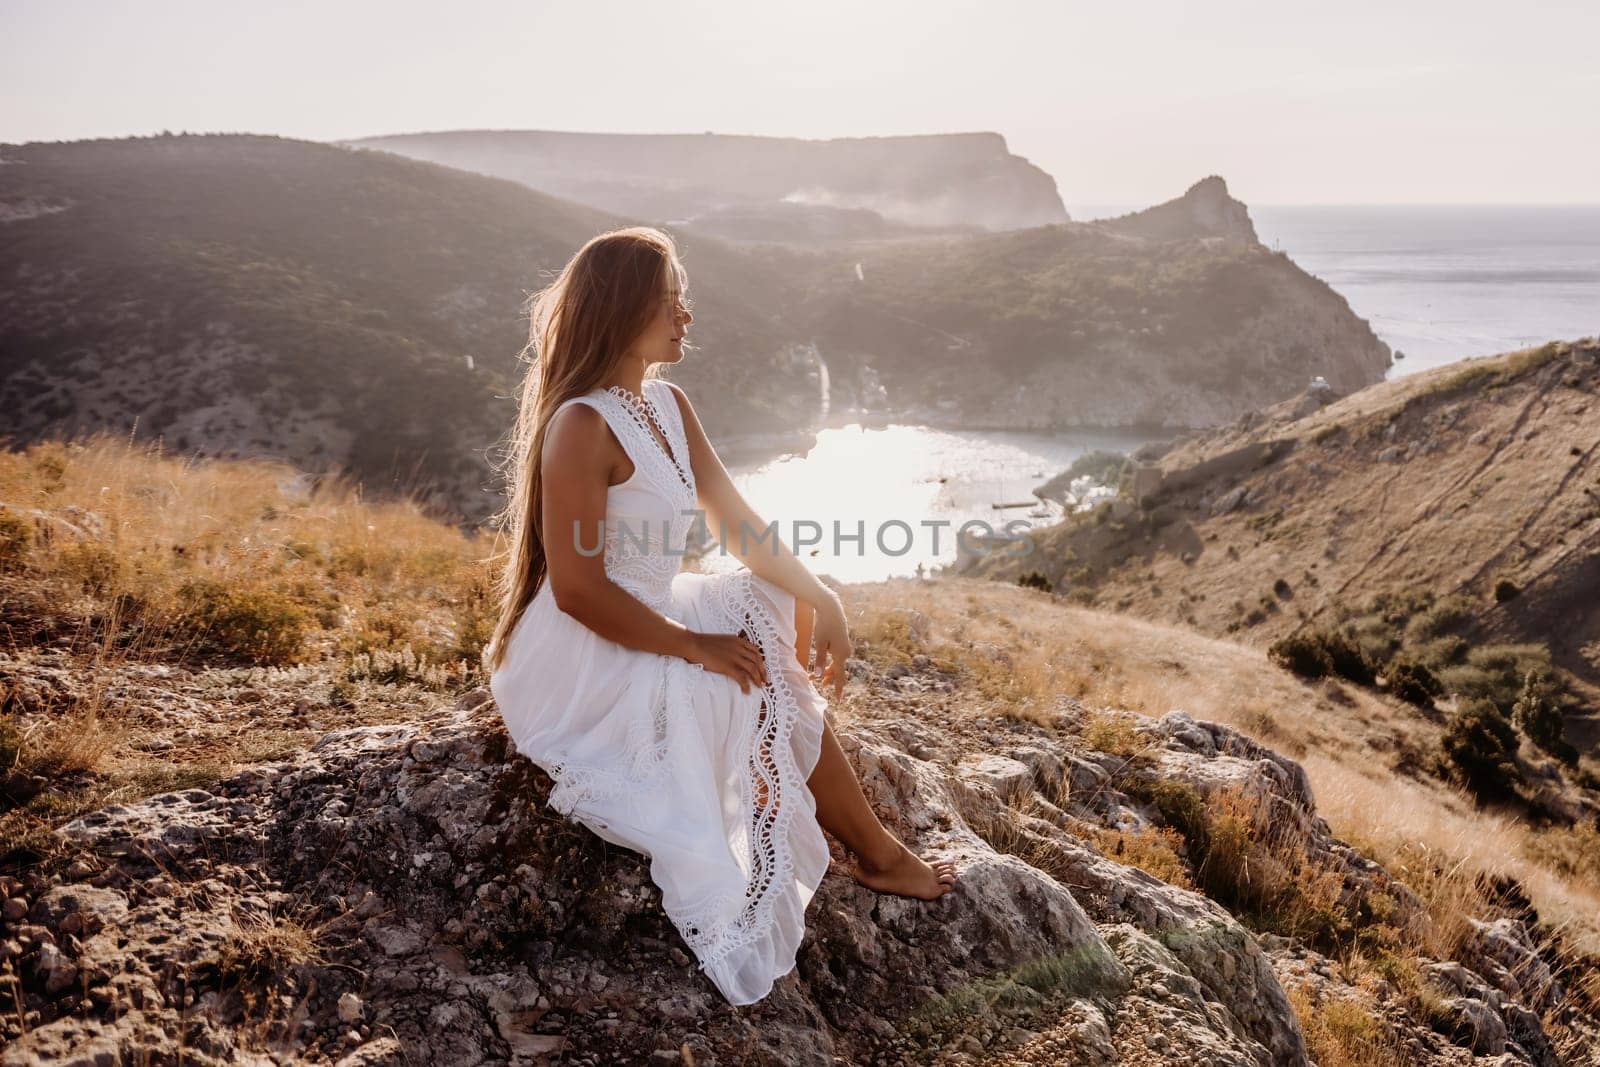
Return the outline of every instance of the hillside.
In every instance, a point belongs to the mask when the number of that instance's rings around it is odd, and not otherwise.
[[[1600,427],[1595,406],[1600,387],[1600,345],[1590,339],[1466,361],[1382,384],[1340,399],[1309,395],[1178,442],[1143,479],[1142,500],[1034,533],[1036,551],[1027,560],[988,558],[974,572],[1003,578],[1037,570],[1052,588],[1143,617],[1174,621],[1264,645],[1292,633],[1341,631],[1379,662],[1401,654],[1419,660],[1449,688],[1479,696],[1484,670],[1521,672],[1543,657],[1568,674],[1577,698],[1566,703],[1568,742],[1592,754],[1600,736]],[[1522,647],[1516,666],[1493,663],[1489,647]],[[1515,691],[1501,696],[1507,714]]]
[[[1043,170],[1010,152],[1003,137],[994,133],[819,139],[699,134],[691,135],[479,130],[421,133],[363,138],[343,142],[507,179],[610,212],[730,238],[805,242],[882,236],[928,229],[1021,229],[1068,221],[1054,180]]]
[[[758,1007],[731,1010],[693,967],[639,856],[604,844],[546,809],[549,779],[513,753],[474,665],[485,635],[483,543],[403,505],[366,503],[344,486],[311,486],[275,463],[185,463],[107,440],[0,454],[0,971],[12,1008],[0,1013],[7,1064],[118,1061],[329,1063],[491,1062],[992,1064],[1493,1065],[1585,1063],[1600,1047],[1600,873],[1593,825],[1537,827],[1474,808],[1457,792],[1406,769],[1406,754],[1437,744],[1440,727],[1389,696],[1338,682],[1301,680],[1246,645],[1072,605],[1053,595],[982,580],[893,581],[841,587],[857,649],[834,724],[876,810],[913,844],[957,857],[962,887],[933,905],[868,894],[836,863],[811,906],[798,966]]]
[[[0,201],[8,205],[0,275],[0,404],[7,412],[4,431],[19,441],[100,429],[163,436],[169,447],[214,455],[257,454],[284,458],[309,469],[345,466],[373,488],[413,487],[444,510],[477,520],[499,506],[483,456],[510,425],[526,327],[522,302],[590,236],[628,221],[503,182],[393,157],[271,137],[213,135],[6,146],[0,173]],[[691,238],[683,248],[696,270],[697,340],[711,355],[684,367],[678,377],[705,397],[704,419],[718,434],[798,426],[787,399],[805,383],[787,367],[770,295],[778,282],[748,260]]]
[[[0,402],[13,443],[98,430],[162,439],[179,452],[280,457],[309,470],[346,469],[371,489],[412,489],[438,512],[475,523],[499,506],[488,459],[509,427],[525,329],[522,301],[593,234],[628,221],[506,182],[395,156],[268,137],[216,135],[6,146],[0,171]],[[1254,241],[1245,210],[1214,177],[1153,212],[1157,223],[1066,223],[998,234],[857,243],[847,249],[731,245],[691,233],[680,241],[697,309],[692,346],[673,376],[689,391],[715,440],[732,447],[740,435],[803,436],[821,417],[858,407],[952,427],[1212,425],[1297,392],[1314,373],[1349,389],[1381,378],[1389,353],[1337,293]]]
[[[1043,227],[1013,233],[870,244],[794,257],[792,269],[803,277],[794,312],[827,359],[837,407],[858,403],[913,421],[963,428],[1059,428],[1080,426],[1208,427],[1299,393],[1317,375],[1348,391],[1381,380],[1390,364],[1390,351],[1334,290],[1258,242],[1246,210],[1213,175],[1172,201],[1121,219]]]

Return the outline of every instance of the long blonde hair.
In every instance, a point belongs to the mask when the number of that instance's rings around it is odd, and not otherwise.
[[[550,418],[566,400],[588,393],[610,378],[623,356],[657,313],[662,284],[670,270],[681,292],[687,281],[672,237],[655,227],[633,226],[606,232],[591,239],[572,257],[553,282],[530,298],[530,337],[520,356],[528,361],[509,449],[506,505],[493,522],[505,531],[508,543],[498,581],[500,611],[495,630],[483,656],[490,674],[503,663],[509,636],[547,577],[547,559],[542,532],[540,457]],[[658,365],[651,365],[645,377],[658,377]]]

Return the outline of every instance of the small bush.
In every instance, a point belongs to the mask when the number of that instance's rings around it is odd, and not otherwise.
[[[1376,675],[1371,660],[1359,644],[1346,633],[1336,630],[1311,630],[1288,636],[1269,647],[1269,655],[1273,660],[1301,677],[1315,679],[1334,674],[1360,685],[1371,685]]]
[[[1406,628],[1406,636],[1408,643],[1419,645],[1458,631],[1472,619],[1474,604],[1465,597],[1451,596],[1411,616]]]
[[[1184,782],[1169,780],[1132,782],[1127,787],[1128,794],[1154,806],[1162,823],[1180,833],[1187,844],[1191,859],[1202,857],[1210,845],[1210,821],[1204,797],[1192,786]]]
[[[1333,672],[1333,662],[1320,640],[1312,633],[1289,634],[1268,647],[1268,655],[1274,662],[1302,678],[1319,679]]]
[[[1413,647],[1411,651],[1414,658],[1436,671],[1461,663],[1472,649],[1467,639],[1458,635],[1451,634],[1429,639]]]
[[[1513,707],[1512,722],[1535,746],[1568,764],[1576,764],[1579,755],[1575,747],[1564,739],[1565,721],[1561,706],[1562,691],[1549,671],[1529,670],[1525,675],[1522,689]]]
[[[1128,463],[1127,457],[1120,453],[1102,450],[1093,450],[1076,458],[1065,472],[1064,478],[1069,481],[1078,477],[1087,475],[1100,485],[1116,486]]]
[[[1017,583],[1022,587],[1035,589],[1048,592],[1052,587],[1050,581],[1041,571],[1029,571],[1017,579]]]
[[[1497,580],[1493,588],[1493,597],[1497,603],[1505,603],[1516,597],[1521,591],[1519,586],[1512,580],[1508,578],[1502,578]]]
[[[177,595],[187,608],[184,625],[193,632],[196,650],[204,654],[214,654],[262,665],[287,665],[303,657],[312,622],[303,606],[267,585],[232,585],[209,578],[193,578],[182,585]]]
[[[1360,685],[1371,685],[1375,680],[1375,670],[1371,660],[1359,644],[1349,635],[1342,631],[1320,631],[1318,636],[1331,663],[1334,673],[1347,680]]]
[[[1402,700],[1423,708],[1433,708],[1434,701],[1444,694],[1444,687],[1434,673],[1424,663],[1408,658],[1398,658],[1391,662],[1386,671],[1387,682],[1390,693]]]
[[[1137,731],[1131,717],[1108,712],[1096,712],[1089,717],[1083,729],[1083,741],[1095,750],[1131,759],[1140,754],[1148,747]]]
[[[1514,787],[1522,778],[1515,761],[1516,735],[1512,726],[1492,703],[1480,699],[1467,702],[1453,718],[1442,741],[1446,763],[1452,775],[1481,801],[1502,800],[1514,795]]]
[[[1553,679],[1550,654],[1547,647],[1541,644],[1502,644],[1482,646],[1469,651],[1464,665],[1450,668],[1441,674],[1441,680],[1449,690],[1462,697],[1489,700],[1504,714],[1509,715],[1522,692],[1525,677],[1530,671]]]
[[[1186,842],[1177,831],[1167,827],[1144,827],[1133,830],[1107,829],[1092,827],[1088,831],[1090,837],[1105,855],[1126,866],[1138,868],[1167,883],[1187,889],[1194,888],[1189,871],[1179,854]]]

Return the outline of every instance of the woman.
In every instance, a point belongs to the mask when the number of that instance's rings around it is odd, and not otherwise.
[[[549,803],[603,838],[646,854],[666,911],[718,989],[734,1004],[754,1003],[793,968],[808,905],[830,862],[824,828],[854,854],[856,880],[878,891],[932,900],[950,890],[954,866],[912,854],[874,815],[824,715],[827,704],[807,673],[814,634],[817,678],[841,697],[850,642],[842,603],[780,541],[740,537],[767,530],[731,481],[682,390],[658,377],[660,366],[680,362],[691,316],[684,295],[686,277],[671,238],[653,227],[631,227],[600,235],[586,244],[533,303],[529,348],[535,355],[523,387],[513,445],[501,616],[485,655],[495,699],[516,746],[555,780]],[[716,576],[679,571],[697,506],[745,566]]]

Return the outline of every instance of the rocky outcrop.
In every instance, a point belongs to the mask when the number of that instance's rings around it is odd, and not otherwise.
[[[1099,227],[1115,232],[1143,238],[1163,241],[1194,237],[1214,237],[1239,243],[1256,244],[1258,239],[1245,205],[1231,196],[1222,177],[1211,175],[1194,184],[1182,196],[1141,211],[1098,222]]]
[[[341,143],[380,150],[518,182],[548,193],[633,218],[668,220],[745,238],[786,241],[881,236],[892,226],[1010,230],[1063,222],[1069,219],[1050,174],[1010,151],[1003,136],[993,132],[809,140],[805,139],[712,134],[627,134],[538,131],[448,131],[362,138]],[[810,209],[811,216],[798,216],[795,209]]]
[[[1070,729],[1083,709],[1063,708],[1061,730],[996,718],[949,730],[923,717],[879,717],[842,726],[840,738],[875,808],[916,848],[948,853],[961,865],[960,889],[931,904],[870,894],[834,867],[812,904],[798,966],[756,1007],[731,1009],[693,966],[638,855],[608,845],[546,809],[547,777],[513,752],[483,689],[425,722],[336,731],[297,760],[253,768],[215,785],[84,815],[59,831],[74,857],[60,868],[5,882],[4,973],[17,976],[26,1032],[12,1032],[5,1063],[106,1062],[138,1055],[189,1062],[500,1063],[792,1064],[969,1062],[1291,1065],[1309,1062],[1285,981],[1346,990],[1299,940],[1254,933],[1214,900],[1125,864],[1110,842],[1163,819],[1163,782],[1202,798],[1251,797],[1287,847],[1354,897],[1384,890],[1402,912],[1417,905],[1402,885],[1327,833],[1301,768],[1232,730],[1177,714],[1133,721],[1140,757],[1087,749]],[[1519,920],[1488,923],[1464,960],[1429,963],[1450,1008],[1472,1023],[1469,1040],[1508,1063],[1548,1063],[1543,1021],[1565,1011],[1565,995]],[[1416,1063],[1465,1062],[1452,1038],[1412,1022],[1404,1032]],[[936,682],[926,664],[870,684],[903,693]],[[976,752],[965,729],[991,740]]]

